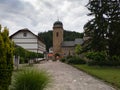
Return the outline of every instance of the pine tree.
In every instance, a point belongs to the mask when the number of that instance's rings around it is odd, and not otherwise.
[[[108,40],[109,54],[111,56],[115,55],[119,55],[120,57],[120,41],[119,43],[120,37],[120,0],[108,0],[107,5],[107,12],[105,13],[108,18],[108,29],[107,27],[108,31]]]
[[[89,49],[91,49],[95,51],[98,51],[107,50],[110,57],[114,55],[120,56],[120,41],[119,43],[120,37],[120,0],[89,0],[89,2],[87,6],[87,8],[92,12],[88,15],[92,15],[95,17],[84,26],[85,32],[86,35],[90,37],[88,44],[86,47]]]
[[[105,2],[100,0],[89,0],[89,4],[88,2],[87,8],[92,12],[88,15],[91,15],[95,17],[87,23],[87,24],[83,27],[87,30],[84,32],[88,34],[89,32],[89,36],[91,39],[90,38],[89,49],[90,49],[94,51],[101,51],[106,50],[106,46],[107,42],[106,38],[105,34],[106,36],[107,28],[106,30],[107,26],[107,22],[105,17],[104,19],[104,16],[105,8],[103,7]]]

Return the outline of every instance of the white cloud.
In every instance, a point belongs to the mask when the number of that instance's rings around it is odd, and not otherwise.
[[[86,22],[91,18],[86,15],[87,13],[88,15],[88,11],[86,7],[85,6],[88,2],[88,0],[0,0],[0,8],[1,6],[0,13],[0,22],[3,26],[7,26],[10,30],[10,34],[11,34],[18,30],[23,28],[27,28],[31,30],[33,32],[37,34],[39,32],[43,32],[49,30],[51,30],[53,26],[52,27],[53,23],[57,20],[58,16],[59,18],[63,23],[64,27],[64,29],[73,31],[82,32],[83,32],[83,27]]]

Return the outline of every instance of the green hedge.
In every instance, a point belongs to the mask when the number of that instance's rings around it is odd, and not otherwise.
[[[120,56],[108,56],[106,52],[102,51],[103,52],[88,52],[86,55],[87,58],[89,59],[87,63],[89,64],[87,65],[93,65],[106,66],[120,66]]]
[[[60,61],[65,62],[69,64],[85,64],[86,62],[78,56],[69,56],[65,58],[60,59],[62,60]]]
[[[107,56],[105,52],[88,52],[86,55],[86,56],[89,60],[88,61],[88,65],[104,65],[106,62],[106,56]]]
[[[72,64],[85,64],[86,62],[78,56],[74,56],[70,58],[67,60],[67,63]]]
[[[115,56],[109,57],[109,59],[107,65],[112,66],[120,66],[120,56],[119,56],[113,55]]]
[[[45,56],[43,54],[39,53],[32,52],[28,51],[23,48],[19,46],[15,46],[14,56],[15,55],[20,56],[20,63],[28,63],[28,60],[38,58],[43,58]]]

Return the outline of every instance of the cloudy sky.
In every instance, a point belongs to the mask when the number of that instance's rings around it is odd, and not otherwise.
[[[6,26],[9,28],[10,34],[10,35],[19,30],[24,28],[28,28],[30,30],[34,33],[37,34],[38,32],[42,32],[50,30],[52,30],[53,23],[59,18],[59,20],[63,22],[64,28],[64,29],[72,31],[83,32],[83,28],[84,24],[90,20],[90,16],[89,18],[87,15],[89,12],[85,6],[88,2],[88,0],[0,0],[0,24],[2,24],[2,26]]]

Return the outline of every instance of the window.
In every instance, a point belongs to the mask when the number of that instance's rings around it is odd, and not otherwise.
[[[57,31],[56,35],[58,38],[59,33]]]
[[[23,36],[26,37],[27,35],[26,31],[25,33],[24,31]]]

